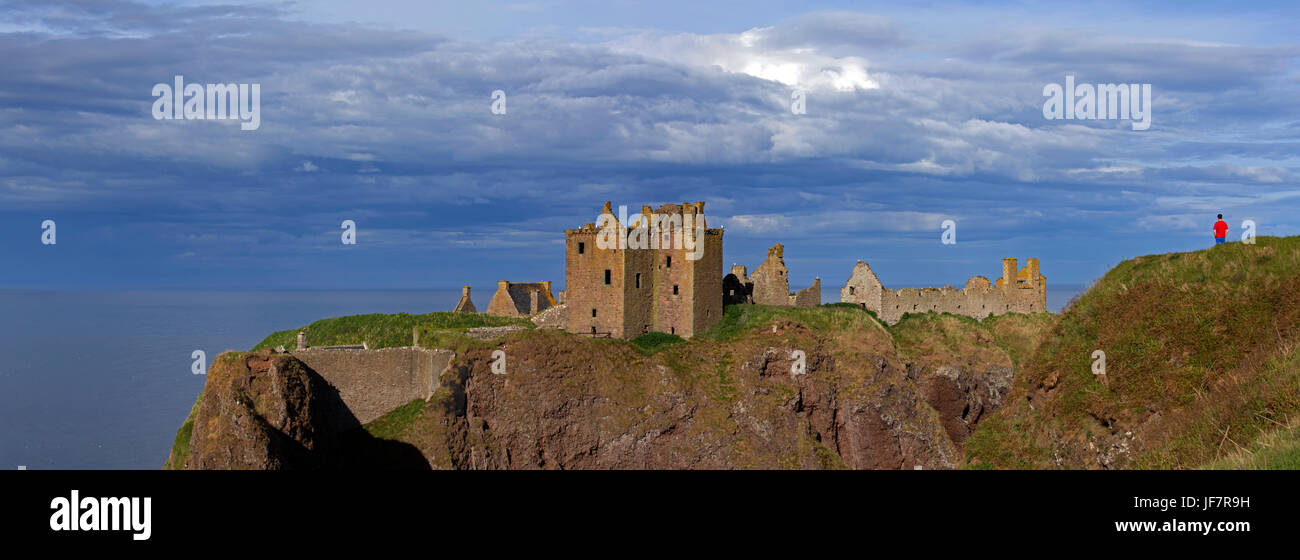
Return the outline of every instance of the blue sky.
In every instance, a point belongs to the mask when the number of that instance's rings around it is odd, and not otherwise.
[[[757,266],[770,244],[783,242],[796,289],[821,276],[825,290],[839,290],[857,259],[867,260],[888,287],[959,284],[972,275],[997,276],[1001,256],[1038,257],[1050,284],[1085,284],[1125,257],[1207,247],[1215,213],[1226,214],[1236,239],[1242,220],[1255,220],[1260,235],[1300,235],[1300,73],[1299,8],[1283,3],[1059,3],[943,2],[353,2],[331,1],[291,3],[0,2],[0,288],[70,289],[438,288],[563,278],[562,230],[593,221],[605,199],[630,206],[704,200],[711,225],[726,227],[724,262]],[[179,74],[189,82],[261,84],[261,128],[243,132],[235,122],[154,120],[152,87]],[[1081,83],[1147,83],[1154,90],[1152,127],[1134,132],[1127,121],[1046,120],[1042,88],[1069,75]],[[358,244],[340,244],[342,220],[358,223]],[[941,244],[941,221],[957,222],[958,244]],[[56,220],[57,245],[42,245],[40,223]],[[491,114],[491,91],[507,92],[507,114]],[[807,114],[789,111],[793,90],[806,93]]]

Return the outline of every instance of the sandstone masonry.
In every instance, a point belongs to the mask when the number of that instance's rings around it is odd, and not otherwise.
[[[755,270],[752,278],[746,278],[747,268],[735,264],[730,274],[723,279],[724,298],[728,304],[749,303],[791,307],[815,307],[821,304],[821,289],[820,278],[816,279],[810,287],[791,294],[789,286],[789,271],[783,260],[783,245],[777,244],[769,248],[764,262]]]
[[[718,321],[722,314],[722,230],[706,228],[703,202],[666,204],[656,210],[644,205],[640,214],[627,217],[628,224],[621,224],[613,213],[610,202],[606,202],[602,210],[603,229],[591,222],[578,229],[566,230],[566,322],[568,332],[593,336],[629,338],[650,332],[662,332],[689,337]],[[612,232],[622,239],[633,239],[650,243],[607,243]]]
[[[945,312],[979,319],[1006,313],[1026,313],[1046,311],[1046,279],[1039,271],[1038,258],[1028,258],[1024,268],[1017,268],[1017,258],[1003,258],[1002,277],[993,284],[984,276],[972,276],[961,290],[948,285],[943,288],[906,288],[895,290],[884,288],[876,275],[865,262],[858,261],[841,292],[841,301],[859,304],[876,313],[879,318],[889,324],[897,323],[904,313]]]

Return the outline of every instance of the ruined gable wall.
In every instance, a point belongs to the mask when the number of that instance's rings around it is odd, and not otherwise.
[[[755,304],[782,306],[790,305],[790,298],[788,271],[783,261],[783,245],[777,244],[769,248],[765,261],[754,271],[752,279],[754,286],[752,298]]]
[[[471,286],[463,286],[462,291],[462,295],[455,307],[452,312],[477,313],[476,309],[470,297]]]
[[[811,286],[802,290],[797,291],[795,295],[789,297],[790,306],[798,307],[815,307],[821,305],[821,285],[820,278],[816,278]]]
[[[861,304],[867,309],[880,314],[883,303],[882,299],[884,288],[878,278],[866,263],[862,261],[858,261],[845,285],[841,290],[840,297],[842,302]]]
[[[497,289],[489,303],[486,313],[490,315],[509,317],[521,317],[522,315],[517,308],[514,301],[511,297],[510,290],[510,283],[507,281],[499,281]]]

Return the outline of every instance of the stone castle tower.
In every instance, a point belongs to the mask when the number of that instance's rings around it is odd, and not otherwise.
[[[650,332],[660,332],[689,337],[718,321],[722,314],[722,229],[708,229],[704,215],[704,202],[667,204],[655,209],[643,205],[640,213],[626,216],[626,225],[613,213],[610,202],[606,202],[602,210],[600,225],[589,223],[578,229],[565,230],[567,331],[578,334],[629,338]]]

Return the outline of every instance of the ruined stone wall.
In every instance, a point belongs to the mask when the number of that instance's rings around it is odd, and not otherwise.
[[[316,349],[294,350],[292,354],[321,376],[337,390],[342,401],[361,424],[365,424],[412,400],[430,397],[437,388],[439,376],[451,363],[454,353],[448,350],[434,350],[411,347],[371,350],[338,350]]]
[[[816,278],[811,286],[802,290],[797,291],[795,295],[789,297],[790,305],[797,307],[815,307],[821,304],[821,285],[820,278]]]
[[[892,290],[880,287],[880,304],[875,308],[870,303],[874,296],[873,286],[880,284],[873,273],[860,262],[841,293],[841,300],[860,304],[876,313],[881,320],[891,324],[896,323],[906,313],[943,312],[980,319],[1006,313],[1029,313],[1046,311],[1046,280],[1038,271],[1038,259],[1029,259],[1023,269],[1016,269],[1016,259],[1003,259],[1003,276],[993,285],[986,277],[978,276],[970,278],[961,290],[948,285],[943,288],[907,288]]]
[[[876,275],[864,261],[858,261],[845,285],[841,290],[841,302],[856,303],[879,314],[883,304],[882,299],[884,288]]]
[[[777,244],[770,248],[763,263],[755,269],[752,276],[753,288],[752,299],[755,304],[783,306],[789,305],[789,287],[788,270],[783,261],[783,245]]]
[[[477,312],[475,307],[470,297],[471,286],[463,286],[462,291],[462,295],[453,310],[454,312],[473,313]]]
[[[783,260],[783,245],[777,244],[769,248],[764,262],[756,268],[751,279],[752,287],[750,298],[751,303],[764,305],[809,307],[820,305],[820,278],[816,279],[813,285],[794,294],[790,293],[789,272]],[[740,280],[740,275],[736,274],[738,268],[743,275],[744,268],[733,266],[732,273]]]

